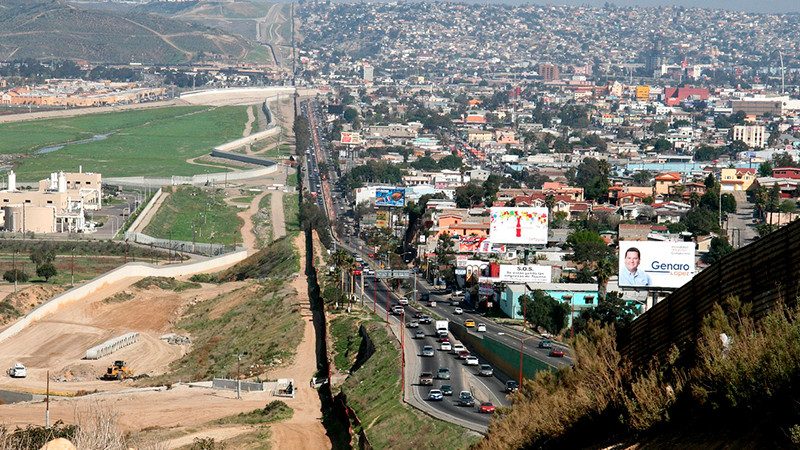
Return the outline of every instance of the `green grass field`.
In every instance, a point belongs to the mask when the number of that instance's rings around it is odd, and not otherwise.
[[[193,224],[196,231],[194,238],[196,242],[212,242],[211,235],[214,243],[232,245],[235,238],[237,243],[241,244],[241,236],[239,230],[242,225],[241,219],[237,215],[239,209],[228,205],[224,202],[222,189],[208,190],[191,187],[182,187],[170,194],[151,222],[145,229],[144,233],[156,237],[191,242],[193,238]]]
[[[287,234],[301,230],[299,219],[299,194],[284,194],[283,199],[285,225]]]
[[[373,448],[424,448],[453,449],[468,448],[478,440],[476,436],[464,428],[431,417],[403,403],[400,388],[400,378],[399,345],[390,338],[382,321],[368,320],[363,316],[357,319],[338,319],[330,329],[337,363],[346,365],[339,370],[349,370],[348,365],[354,356],[339,356],[340,351],[350,354],[358,349],[361,339],[358,333],[358,325],[362,321],[375,347],[375,352],[358,371],[351,374],[340,388],[347,394],[348,406],[355,410],[365,429]],[[347,342],[343,343],[337,341],[345,336]]]
[[[212,147],[240,137],[247,119],[245,106],[220,107],[188,106],[96,114],[67,118],[4,124],[0,125],[0,154],[15,155],[15,170],[20,181],[37,181],[57,170],[77,171],[79,165],[83,165],[83,170],[102,173],[104,177],[147,175],[154,176],[189,175],[218,172],[225,169],[187,164],[186,160],[210,152]],[[40,149],[86,139],[91,142],[69,145],[52,153],[36,154]],[[106,139],[91,140],[94,135],[109,135]]]

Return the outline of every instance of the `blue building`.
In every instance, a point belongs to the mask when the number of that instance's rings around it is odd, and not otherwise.
[[[598,295],[597,284],[581,283],[520,283],[518,284],[507,284],[504,291],[500,295],[500,307],[510,318],[519,319],[523,317],[520,297],[526,294],[531,295],[534,290],[542,290],[555,299],[569,305],[572,312],[568,326],[571,326],[573,317],[577,317],[583,310],[595,308]]]

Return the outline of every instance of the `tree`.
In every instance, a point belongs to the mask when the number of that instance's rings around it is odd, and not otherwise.
[[[575,184],[583,188],[587,199],[596,200],[607,194],[610,184],[608,179],[609,173],[609,167],[607,161],[593,158],[585,158],[577,168],[575,175]]]
[[[580,315],[574,320],[573,324],[576,333],[580,333],[587,329],[589,322],[593,320],[601,323],[614,326],[618,331],[631,323],[638,313],[638,306],[630,305],[624,300],[619,292],[611,292],[606,295],[605,299],[598,299],[598,305],[594,308],[582,311]]]
[[[727,194],[722,194],[720,199],[722,211],[726,213],[735,213],[737,209],[737,204],[734,196],[731,194],[725,193]]]
[[[726,255],[734,251],[733,247],[729,243],[727,237],[715,237],[712,238],[709,250],[702,258],[703,261],[711,264],[719,260]]]
[[[760,164],[758,168],[758,175],[761,177],[771,177],[773,174],[773,168],[770,162],[766,161]]]
[[[665,134],[668,130],[668,126],[665,122],[661,121],[652,124],[650,128],[654,133],[659,134]]]
[[[357,110],[354,108],[348,108],[350,107],[346,108],[343,114],[343,117],[346,122],[351,123],[358,118],[359,114]]]
[[[657,139],[654,143],[654,152],[661,153],[669,151],[673,149],[673,143],[663,138],[661,139]]]
[[[790,167],[798,167],[800,166],[792,157],[792,156],[785,152],[780,153],[775,153],[772,157],[771,163],[773,168]]]
[[[718,217],[718,213],[716,209],[711,209],[704,206],[700,206],[690,210],[683,218],[682,221],[688,231],[696,235],[707,235],[719,229]]]
[[[609,246],[599,233],[589,230],[576,230],[567,237],[567,246],[572,249],[573,253],[571,259],[577,262],[588,263],[595,262],[605,258],[610,254]]]
[[[471,183],[467,184],[467,185],[456,188],[455,193],[455,199],[458,208],[470,208],[481,203],[485,195],[485,189],[481,186]]]
[[[639,170],[634,173],[633,178],[633,182],[638,186],[649,186],[653,177],[652,173],[646,170]]]
[[[29,278],[28,274],[21,269],[20,268],[8,270],[2,275],[4,280],[10,283],[19,282],[23,282],[21,283],[27,282]]]
[[[49,281],[49,277],[50,278],[57,275],[57,270],[53,264],[49,263],[45,263],[40,266],[36,269],[36,274],[40,277],[45,279],[45,282]]]
[[[31,252],[30,257],[31,260],[35,265],[37,269],[45,264],[52,263],[55,258],[55,248],[51,244],[47,243],[42,243],[34,248]]]
[[[533,290],[532,296],[524,295],[520,297],[520,303],[523,307],[524,320],[536,327],[540,327],[553,334],[559,333],[568,324],[569,310],[569,305],[558,301],[542,290]]]

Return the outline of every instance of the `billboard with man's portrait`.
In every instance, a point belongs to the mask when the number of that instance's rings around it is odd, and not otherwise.
[[[690,242],[624,241],[620,241],[619,246],[619,286],[630,288],[678,288],[692,279],[696,272],[695,259],[695,244]]]

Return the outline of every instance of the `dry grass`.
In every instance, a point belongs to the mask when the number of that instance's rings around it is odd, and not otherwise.
[[[101,406],[92,402],[88,406],[74,409],[75,425],[63,425],[60,421],[50,427],[32,426],[22,429],[9,430],[0,426],[0,450],[39,450],[46,443],[58,438],[67,439],[81,450],[125,450],[133,448],[140,450],[167,450],[166,444],[158,441],[139,441],[122,432],[118,424],[117,413],[112,409]]]
[[[710,445],[736,441],[759,445],[769,435],[770,445],[790,446],[795,439],[800,443],[800,395],[796,389],[800,384],[800,309],[778,308],[758,324],[749,317],[749,306],[731,297],[724,306],[717,306],[705,320],[698,343],[696,363],[691,367],[683,367],[676,347],[664,361],[656,361],[643,370],[635,370],[623,361],[617,351],[613,329],[591,324],[585,335],[577,337],[573,343],[575,365],[555,373],[540,373],[533,381],[526,381],[522,391],[514,395],[514,405],[501,411],[501,420],[492,421],[488,436],[474,448],[481,449],[583,447],[618,443],[639,444],[667,432],[678,440],[691,441],[699,436],[685,438],[681,434],[696,433]],[[736,424],[754,419],[761,418],[757,423],[763,429],[753,432]],[[703,429],[687,431],[681,428],[688,423],[703,423]],[[721,337],[723,332],[727,337],[725,345]]]

